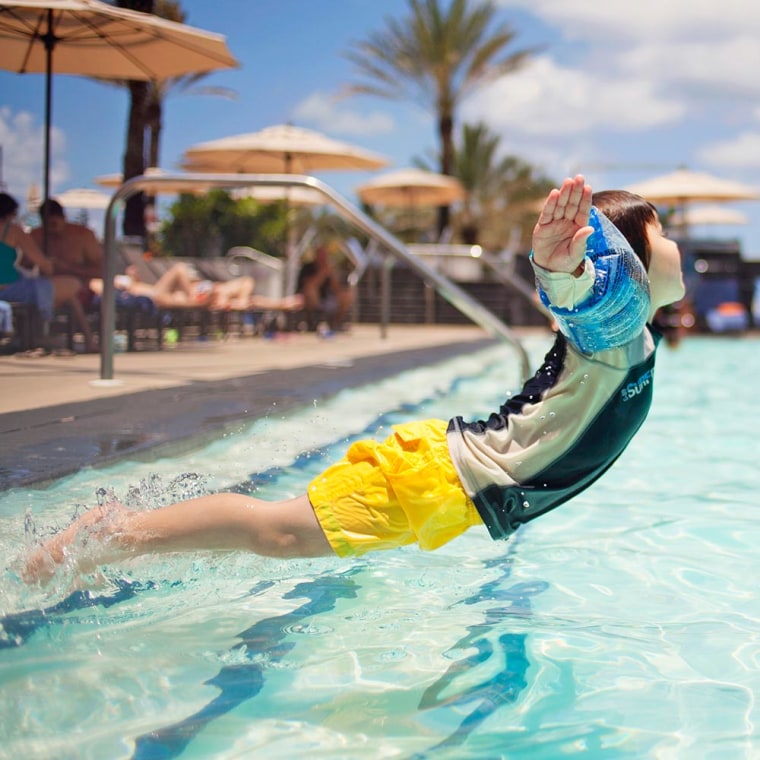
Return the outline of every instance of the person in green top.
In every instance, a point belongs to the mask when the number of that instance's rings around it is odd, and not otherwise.
[[[41,251],[34,241],[15,220],[19,203],[9,194],[0,192],[0,300],[12,303],[32,304],[37,308],[44,323],[51,319],[56,308],[75,299],[79,288],[79,283],[76,278],[66,275],[54,276],[54,262]],[[35,267],[39,274],[31,274],[20,267],[20,261],[24,257]]]

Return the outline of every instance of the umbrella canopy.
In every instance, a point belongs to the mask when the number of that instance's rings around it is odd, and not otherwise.
[[[184,193],[200,193],[207,192],[213,185],[205,186],[201,183],[194,183],[191,191],[186,183],[179,182],[175,185],[171,180],[161,184],[160,188],[151,191],[151,192],[167,194]],[[120,187],[123,183],[123,176],[120,172],[111,174],[96,176],[95,183],[103,187],[116,188]],[[165,175],[176,176],[177,172],[173,172],[157,167],[147,167],[143,173],[145,177],[162,177]]]
[[[258,202],[263,204],[286,200],[292,206],[312,206],[324,204],[326,200],[320,192],[304,187],[258,186],[234,188],[229,192],[232,198],[252,198]],[[118,188],[123,184],[123,177],[121,173],[114,173],[95,177],[95,183],[103,187]],[[188,193],[187,183],[173,185],[170,180],[160,186],[158,192],[171,194],[177,192]],[[147,177],[158,177],[177,174],[157,167],[148,167],[143,174]],[[203,182],[199,182],[192,192],[197,193],[207,192],[213,185],[204,186]]]
[[[122,9],[94,0],[0,0],[0,68],[20,73],[46,73],[44,199],[49,195],[50,130],[51,122],[51,78],[53,73],[70,74],[110,79],[137,80],[159,80],[191,73],[200,73],[239,65],[227,48],[224,37],[148,14]]]
[[[56,200],[66,209],[70,208],[79,209],[106,209],[111,199],[111,196],[94,189],[84,188],[74,188],[57,195]]]
[[[406,168],[386,173],[358,187],[356,192],[364,203],[411,208],[445,205],[464,198],[465,190],[457,178],[413,168]]]
[[[321,170],[351,170],[380,168],[388,163],[384,157],[350,144],[335,140],[318,132],[289,125],[275,125],[256,132],[232,136],[198,144],[188,149],[184,155],[183,168],[189,171],[231,173],[288,173],[308,174]]]
[[[668,205],[681,205],[687,202],[717,202],[760,199],[760,191],[756,188],[736,182],[719,178],[705,173],[682,169],[638,183],[624,188],[641,196],[655,204]]]
[[[669,222],[675,226],[728,225],[742,225],[750,223],[747,215],[735,209],[727,208],[721,205],[704,205],[702,206],[694,206],[675,213],[670,217]]]
[[[254,186],[242,188],[237,188],[230,191],[231,196],[238,199],[251,198],[261,204],[280,202],[285,201],[292,207],[300,206],[304,207],[322,205],[327,204],[327,199],[320,192],[307,187]]]

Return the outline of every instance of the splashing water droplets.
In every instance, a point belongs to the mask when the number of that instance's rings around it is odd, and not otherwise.
[[[102,506],[115,502],[117,499],[114,490],[110,488],[99,487],[95,493],[97,505]]]
[[[30,508],[27,508],[24,517],[24,532],[25,542],[27,546],[31,546],[35,544],[37,539],[37,532]]]

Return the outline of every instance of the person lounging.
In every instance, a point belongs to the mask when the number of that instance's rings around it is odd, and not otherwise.
[[[251,276],[241,276],[221,283],[202,279],[192,267],[183,262],[177,262],[164,272],[154,284],[141,281],[136,266],[128,266],[124,274],[114,276],[114,283],[116,290],[138,298],[147,298],[157,307],[169,309],[173,308],[206,307],[213,310],[237,310],[241,311],[267,309],[278,310],[297,310],[303,306],[303,298],[297,295],[281,298],[269,297],[253,293],[255,282]],[[90,287],[98,296],[102,296],[103,287],[102,280],[95,278],[89,282]]]
[[[641,197],[622,191],[593,192],[580,174],[549,192],[533,232],[532,260],[539,296],[555,316],[559,331],[541,366],[518,394],[509,398],[485,420],[467,421],[461,416],[399,424],[384,441],[364,440],[351,444],[345,455],[310,482],[305,493],[289,499],[270,502],[237,493],[216,493],[148,511],[131,511],[116,503],[95,507],[29,555],[24,577],[45,580],[64,562],[82,572],[112,561],[152,552],[238,550],[282,558],[336,555],[347,557],[416,543],[423,550],[434,550],[474,526],[483,526],[495,540],[507,538],[523,524],[565,503],[591,485],[615,463],[646,418],[652,399],[655,358],[660,335],[649,323],[658,307],[681,299],[684,290],[678,245],[664,237],[655,208]],[[80,550],[82,538],[87,538],[86,553]]]

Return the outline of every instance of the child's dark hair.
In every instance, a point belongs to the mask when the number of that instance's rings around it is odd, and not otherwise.
[[[19,205],[17,201],[10,195],[4,192],[0,192],[0,219],[16,213]]]
[[[597,208],[612,222],[628,241],[633,249],[644,265],[648,269],[650,261],[650,248],[646,231],[647,225],[657,223],[657,210],[652,204],[640,196],[623,190],[608,190],[594,193],[592,197],[592,204]]]

